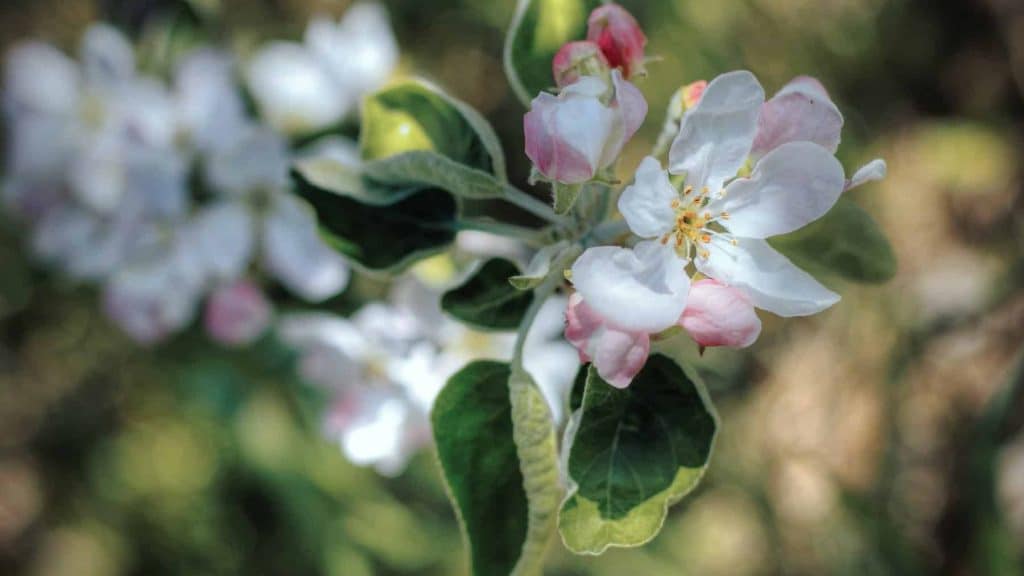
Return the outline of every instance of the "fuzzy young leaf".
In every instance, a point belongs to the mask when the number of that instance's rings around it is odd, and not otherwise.
[[[440,463],[469,548],[473,575],[478,576],[505,575],[513,573],[527,536],[527,501],[514,440],[508,382],[512,371],[507,364],[488,361],[479,361],[470,364],[452,377],[436,400],[432,413],[432,423]]]
[[[882,283],[888,281],[896,274],[897,262],[889,242],[871,215],[847,198],[842,198],[825,216],[802,229],[770,240],[771,245],[791,259],[795,264],[811,271],[830,273],[851,281],[865,283]]]
[[[717,430],[716,418],[694,381],[676,362],[665,356],[654,355],[628,388],[617,389],[601,379],[593,367],[589,370],[581,410],[575,415],[568,459],[568,474],[572,483],[569,497],[563,502],[558,524],[563,541],[570,550],[579,553],[600,554],[610,546],[639,546],[651,540],[661,529],[669,507],[696,487],[707,466]]]
[[[506,179],[505,160],[499,140],[486,120],[466,104],[447,95],[439,89],[423,81],[405,81],[382,90],[367,97],[364,103],[360,136],[362,157],[366,160],[376,160],[405,152],[425,150],[435,152],[459,163],[494,174],[501,182]]]
[[[587,31],[587,20],[590,12],[601,4],[600,0],[519,0],[513,21],[506,39],[504,58],[506,74],[516,95],[526,106],[540,91],[552,88],[555,84],[552,74],[552,59],[561,47],[569,41],[585,39]]]
[[[441,301],[442,309],[455,318],[474,327],[487,330],[512,330],[516,328],[533,300],[532,293],[517,291],[509,282],[509,278],[519,275],[519,270],[513,262],[498,258],[494,258],[486,262],[462,285],[444,294]]]

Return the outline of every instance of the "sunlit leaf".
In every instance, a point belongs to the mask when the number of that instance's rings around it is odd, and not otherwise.
[[[611,546],[638,546],[652,539],[661,529],[669,506],[683,497],[697,485],[707,466],[717,429],[716,418],[691,375],[668,357],[655,354],[627,389],[617,389],[601,379],[594,368],[590,368],[580,409],[573,417],[568,460],[568,474],[573,486],[560,511],[559,528],[564,543],[573,552],[599,554]]]
[[[487,121],[468,105],[449,96],[437,88],[425,82],[410,80],[386,88],[367,97],[363,105],[360,139],[362,156],[366,160],[380,159],[405,152],[425,150],[435,152],[462,164],[491,173],[501,180],[506,178],[504,155],[499,140]]]

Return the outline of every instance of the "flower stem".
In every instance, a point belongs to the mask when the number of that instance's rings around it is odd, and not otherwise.
[[[470,230],[490,233],[521,240],[532,246],[538,246],[542,243],[544,238],[549,232],[548,228],[535,229],[502,222],[485,218],[464,218],[454,224],[454,228],[458,230]]]
[[[556,214],[551,206],[521,190],[511,185],[504,185],[503,190],[502,199],[528,212],[551,223],[564,227],[571,223],[568,219]]]
[[[516,446],[528,504],[528,518],[527,533],[519,559],[513,571],[513,576],[533,576],[541,574],[550,541],[556,526],[557,514],[564,492],[560,479],[557,442],[552,416],[542,392],[524,367],[523,358],[526,337],[541,307],[562,281],[561,270],[575,259],[583,248],[577,245],[575,249],[566,250],[552,265],[551,273],[534,292],[534,299],[520,324],[515,345],[509,388],[513,427],[513,436]]]

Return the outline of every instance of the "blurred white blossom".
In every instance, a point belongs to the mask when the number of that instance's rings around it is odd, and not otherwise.
[[[324,18],[316,18],[308,25],[303,43],[279,41],[269,44],[258,51],[249,62],[246,71],[248,85],[263,117],[274,128],[289,134],[309,133],[326,128],[341,121],[354,110],[363,95],[382,86],[393,73],[399,58],[398,46],[391,29],[386,7],[377,3],[357,3],[349,8],[341,20],[336,23]]]

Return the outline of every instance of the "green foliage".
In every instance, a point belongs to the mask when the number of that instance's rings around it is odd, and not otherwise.
[[[510,278],[519,274],[519,270],[515,264],[505,259],[494,258],[485,262],[464,284],[445,293],[441,301],[441,306],[444,311],[461,321],[476,328],[498,330],[515,330],[534,299],[533,293],[516,290],[509,282]]]
[[[467,105],[445,94],[440,90],[422,81],[405,81],[380,91],[366,98],[363,110],[360,137],[362,155],[365,160],[375,160],[411,151],[432,151],[474,168],[492,173],[501,180],[505,179],[505,161],[499,140],[485,119]]]
[[[799,266],[808,270],[833,274],[850,281],[866,283],[882,283],[891,279],[895,274],[897,267],[896,258],[886,237],[874,219],[854,202],[842,197],[837,204],[822,218],[795,232],[771,239],[769,243]]]
[[[459,208],[456,199],[445,191],[437,188],[415,187],[388,188],[377,185],[360,177],[352,180],[353,185],[325,187],[317,184],[317,177],[307,178],[309,171],[300,165],[295,170],[296,190],[314,209],[323,233],[333,247],[368,269],[392,272],[396,272],[421,259],[444,250],[454,241]],[[374,203],[366,202],[373,197]]]
[[[570,41],[584,39],[586,35],[587,19],[591,11],[602,3],[597,0],[519,0],[514,18],[507,36],[504,55],[506,74],[513,89],[524,105],[528,105],[534,96],[541,91],[553,87],[552,59],[561,46]]]
[[[511,574],[518,560],[527,534],[527,502],[513,434],[508,382],[512,371],[507,364],[489,361],[478,361],[469,365],[452,377],[437,399],[432,414],[432,422],[439,459],[469,547],[473,575],[484,576]]]
[[[561,509],[559,527],[564,542],[573,552],[600,554],[610,546],[636,546],[646,543],[660,531],[670,505],[680,499],[695,487],[707,467],[717,428],[716,419],[693,378],[669,357],[654,354],[628,388],[619,390],[601,379],[594,368],[589,369],[581,410],[575,414],[568,437],[572,439],[568,459],[568,473],[573,486]]]

